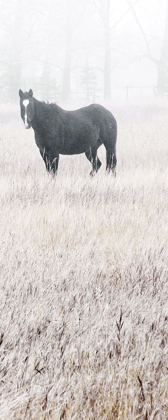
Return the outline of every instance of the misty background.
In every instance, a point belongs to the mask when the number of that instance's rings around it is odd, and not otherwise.
[[[18,102],[18,88],[25,90],[33,89],[35,97],[46,100],[63,101],[82,99],[90,102],[94,101],[109,100],[113,98],[125,99],[142,96],[160,94],[165,96],[168,92],[168,0],[49,0],[0,0],[0,76],[1,102]]]

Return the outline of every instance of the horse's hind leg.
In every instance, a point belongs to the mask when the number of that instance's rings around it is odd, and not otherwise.
[[[85,153],[85,154],[87,158],[91,163],[92,165],[92,171],[90,173],[91,176],[94,176],[97,171],[98,171],[101,166],[101,162],[98,157],[97,154],[97,147],[95,148],[91,148],[86,152]]]
[[[115,177],[116,175],[116,166],[117,162],[116,153],[115,147],[113,150],[106,148],[106,171],[108,172],[112,171],[112,173],[113,173]]]
[[[116,166],[117,162],[116,151],[117,130],[117,125],[116,121],[113,121],[113,125],[111,122],[109,125],[109,130],[107,133],[106,139],[104,141],[104,145],[106,149],[106,171],[108,172],[112,172],[116,177]]]

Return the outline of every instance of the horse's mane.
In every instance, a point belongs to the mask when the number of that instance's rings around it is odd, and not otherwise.
[[[51,109],[61,109],[61,107],[55,102],[43,101],[39,101],[38,99],[38,103],[39,102],[45,106],[46,108]]]
[[[42,101],[41,101],[43,104],[48,105],[57,105],[56,102]]]

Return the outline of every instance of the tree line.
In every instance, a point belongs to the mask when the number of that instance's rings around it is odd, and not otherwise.
[[[0,51],[1,55],[0,62],[0,83],[2,100],[9,100],[15,103],[17,89],[23,85],[34,88],[42,97],[53,98],[65,100],[69,99],[73,91],[77,95],[83,93],[87,99],[96,100],[97,96],[101,96],[107,99],[111,99],[111,87],[114,68],[137,59],[150,60],[157,69],[157,90],[161,92],[168,90],[168,0],[163,0],[162,9],[159,0],[155,0],[145,9],[145,1],[133,0],[86,0],[31,0],[0,0],[1,13],[0,18]],[[160,21],[156,19],[159,12]],[[146,17],[143,21],[143,12]]]

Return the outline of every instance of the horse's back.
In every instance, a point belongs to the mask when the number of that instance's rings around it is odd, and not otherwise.
[[[85,114],[86,113],[92,120],[92,122],[100,127],[100,138],[103,143],[109,141],[112,137],[114,141],[116,141],[117,135],[117,122],[115,118],[111,112],[103,106],[99,104],[92,104],[87,107],[83,108]]]
[[[103,124],[101,123],[107,124],[111,122],[111,124],[116,125],[116,120],[112,113],[107,109],[103,106],[95,103],[80,109],[82,112],[93,120],[94,123]]]

